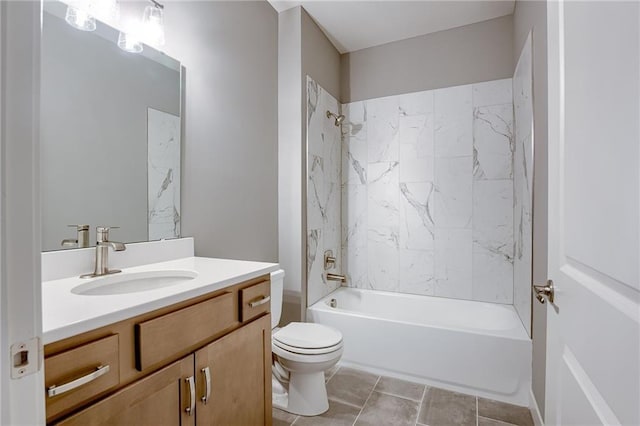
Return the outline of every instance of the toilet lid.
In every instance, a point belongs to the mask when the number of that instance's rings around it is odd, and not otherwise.
[[[290,347],[306,349],[316,349],[332,347],[337,345],[342,342],[342,334],[334,328],[319,324],[311,323],[305,323],[293,322],[278,331],[272,335],[274,340]]]

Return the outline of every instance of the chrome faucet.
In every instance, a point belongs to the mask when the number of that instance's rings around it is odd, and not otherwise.
[[[89,233],[90,225],[68,225],[68,227],[72,227],[76,228],[77,235],[76,239],[66,239],[62,240],[61,245],[62,247],[66,247],[85,248],[89,247]]]
[[[108,267],[108,255],[110,246],[115,251],[124,251],[126,248],[125,244],[120,242],[109,241],[109,230],[118,227],[97,227],[95,266],[94,273],[81,275],[80,278],[91,278],[121,272],[120,270],[114,269],[110,270]]]

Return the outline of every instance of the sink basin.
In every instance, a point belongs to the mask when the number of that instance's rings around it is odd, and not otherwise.
[[[93,296],[94,295],[112,295],[136,293],[163,288],[185,283],[197,277],[199,273],[189,270],[163,270],[159,271],[150,271],[131,273],[119,273],[93,279],[91,281],[78,285],[71,289],[72,294]]]

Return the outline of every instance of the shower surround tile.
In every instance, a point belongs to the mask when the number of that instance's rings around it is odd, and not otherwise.
[[[400,183],[400,220],[399,229],[400,247],[405,249],[432,250],[434,247],[434,239],[435,225],[433,211],[434,185],[430,182],[422,182],[420,183]]]
[[[434,218],[438,228],[470,228],[472,216],[472,201],[473,177],[472,173],[473,159],[470,155],[462,157],[438,158],[436,164]]]
[[[473,149],[474,159],[473,174],[475,180],[509,179],[513,177],[512,169],[514,145],[513,124],[513,109],[511,103],[491,106],[474,108],[474,145]]]
[[[514,237],[514,179],[520,178],[513,162],[514,154],[518,149],[514,129],[511,78],[487,82],[360,101],[344,105],[342,180],[342,242],[344,271],[350,286],[408,293],[509,303],[513,299]],[[497,274],[497,279],[492,281],[490,273]]]
[[[389,97],[376,99],[365,101],[365,106],[367,113],[367,137],[368,159],[368,163],[387,162],[398,162],[399,124],[399,111],[398,96]]]
[[[528,333],[530,334],[532,267],[532,239],[533,171],[534,138],[533,131],[533,111],[532,94],[533,90],[531,33],[529,34],[522,51],[515,72],[513,81],[515,121],[514,185],[514,305]]]
[[[472,156],[472,151],[473,130],[472,121],[473,114],[472,101],[472,85],[468,85],[435,90],[434,97],[435,119],[435,130],[434,134],[435,144],[435,157],[443,157]]]
[[[150,241],[155,240],[180,237],[180,221],[181,215],[180,192],[180,157],[181,148],[180,141],[180,118],[171,114],[148,108],[148,121],[147,126],[148,146],[148,236]]]
[[[512,79],[510,78],[473,84],[473,106],[478,107],[513,103],[512,86]]]
[[[411,250],[401,249],[399,255],[400,266],[399,273],[399,292],[412,294],[431,295],[435,295],[434,258],[434,250]]]
[[[342,235],[341,223],[342,209],[341,205],[342,159],[342,138],[340,127],[334,125],[334,119],[326,116],[327,110],[340,115],[340,107],[337,100],[310,78],[307,78],[307,231],[306,257],[307,267],[307,303],[311,305],[338,287],[340,283],[336,281],[327,281],[324,269],[324,252],[331,249],[336,259],[336,271],[342,271]]]
[[[399,254],[398,229],[390,227],[380,227],[376,229],[369,229],[368,235],[367,248],[368,266],[367,264],[368,282],[369,288],[394,292],[398,290],[399,274]]]

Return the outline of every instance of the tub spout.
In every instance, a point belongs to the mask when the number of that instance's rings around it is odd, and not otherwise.
[[[346,281],[346,277],[343,275],[335,274],[331,273],[327,273],[326,276],[327,280],[338,281],[345,283]]]

